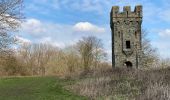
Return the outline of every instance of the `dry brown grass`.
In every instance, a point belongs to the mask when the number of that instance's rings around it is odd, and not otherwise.
[[[88,99],[97,100],[99,99],[104,100],[170,100],[170,68],[164,69],[146,70],[126,69],[117,69],[117,68],[113,70],[110,68],[103,68],[101,71],[101,69],[89,71],[88,73],[81,75],[80,73],[79,79],[77,78],[74,80],[78,81],[73,85],[69,86],[70,89],[76,93],[77,93],[84,96],[88,96],[90,98]]]

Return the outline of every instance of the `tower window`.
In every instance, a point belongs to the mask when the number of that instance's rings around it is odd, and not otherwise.
[[[115,12],[116,17],[117,17],[118,11]]]
[[[126,41],[126,49],[130,49],[131,48],[130,43],[130,41]]]
[[[128,10],[126,13],[126,14],[128,18]]]
[[[138,15],[140,18],[140,11],[138,11]]]
[[[135,38],[137,38],[137,32],[135,30]]]
[[[121,35],[120,30],[118,33],[120,39]]]

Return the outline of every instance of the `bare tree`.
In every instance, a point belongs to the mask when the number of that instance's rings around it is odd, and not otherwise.
[[[21,0],[0,0],[0,55],[2,56],[7,54],[8,52],[9,54],[10,48],[12,46],[9,46],[15,42],[15,40],[12,34],[10,33],[12,32],[17,30],[17,29],[20,25],[20,23],[23,17],[22,18],[22,13],[21,13],[23,1]]]
[[[142,30],[142,52],[143,50],[142,54],[143,52],[142,57],[142,61],[143,59],[142,63],[145,68],[152,67],[153,67],[156,62],[158,62],[159,58],[157,51],[157,49],[153,47],[152,46],[149,39],[147,37],[147,31],[146,30]]]
[[[78,64],[77,62],[79,61],[79,57],[74,53],[68,53],[66,56],[66,62],[68,69],[69,72],[71,73],[75,71],[75,68],[77,68]]]
[[[58,49],[58,48],[51,46],[53,45],[48,44],[44,44],[40,43],[42,44],[33,44],[23,45],[20,50],[20,54],[22,59],[23,57],[23,62],[25,63],[28,68],[29,66],[31,73],[32,71],[32,75],[45,75],[46,71],[46,66],[49,61],[54,54],[55,56],[55,54]]]
[[[40,71],[41,75],[45,75],[46,71],[46,66],[49,61],[53,55],[54,55],[56,50],[58,49],[49,44],[37,44],[39,45],[35,45],[35,54],[38,58],[37,61],[38,59],[38,64],[40,68],[41,72]]]
[[[94,38],[93,43],[94,41],[94,46],[93,55],[94,59],[93,57],[94,61],[94,67],[97,68],[99,63],[101,63],[99,62],[103,60],[104,61],[107,55],[107,54],[104,50],[103,45],[100,39]]]
[[[32,44],[26,43],[22,45],[21,45],[20,49],[19,47],[17,58],[20,63],[20,66],[25,67],[26,67],[27,70],[30,75],[34,75],[34,73],[36,73],[35,67],[36,67],[35,63],[35,59],[36,59],[33,53],[33,48]]]
[[[75,47],[75,45],[70,45],[72,46],[65,47],[63,50],[65,54],[65,60],[67,67],[67,68],[69,72],[70,73],[76,72],[75,71],[75,70],[81,67],[80,62],[79,64],[80,60],[80,56],[79,56]]]
[[[170,58],[164,58],[159,60],[161,61],[158,63],[160,63],[159,67],[163,68],[167,68],[170,67]]]
[[[104,54],[102,50],[103,48],[103,44],[102,46],[101,40],[93,36],[88,36],[90,37],[83,37],[82,40],[81,40],[77,43],[78,51],[81,57],[85,72],[86,71],[88,71],[90,66],[92,66],[93,62],[95,62],[95,66],[97,65],[97,63],[96,65],[97,61],[101,60],[101,59],[104,55],[102,54]]]

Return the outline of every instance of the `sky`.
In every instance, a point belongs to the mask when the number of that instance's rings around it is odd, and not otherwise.
[[[120,6],[120,10],[121,12],[124,6],[131,6],[131,10],[134,10],[135,5],[143,5],[143,21],[142,25],[143,29],[148,32],[148,38],[150,39],[152,46],[158,49],[158,52],[162,58],[170,57],[170,4],[170,0],[24,0],[24,7],[23,12],[26,19],[22,24],[19,33],[17,33],[17,37],[23,42],[40,43],[50,43],[55,46],[62,48],[74,44],[84,36],[95,36],[102,40],[103,44],[104,44],[104,48],[111,58],[111,38],[110,19],[110,15],[111,7],[117,5],[115,6]]]

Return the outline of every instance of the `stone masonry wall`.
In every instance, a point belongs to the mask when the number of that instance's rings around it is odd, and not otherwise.
[[[120,12],[118,6],[113,6],[110,15],[110,24],[112,32],[112,63],[113,67],[131,67],[136,68],[140,67],[141,59],[143,59],[139,56],[141,56],[141,35],[142,14],[142,6],[140,5],[137,6],[136,5],[134,11],[131,11],[131,7],[129,6],[127,6],[123,7],[123,12]]]

